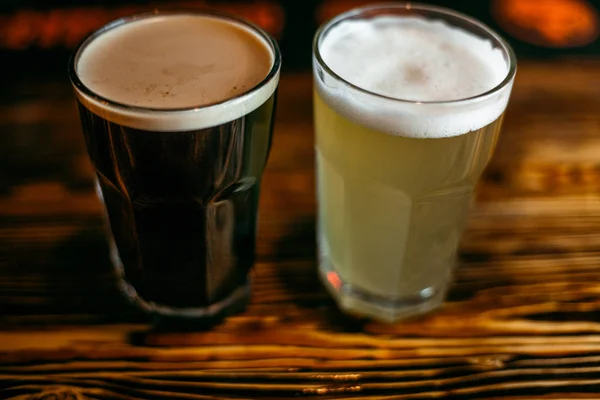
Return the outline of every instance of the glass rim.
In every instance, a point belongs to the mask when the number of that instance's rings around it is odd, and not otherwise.
[[[494,30],[482,22],[468,15],[446,7],[412,2],[387,2],[357,7],[339,14],[325,22],[317,29],[313,39],[313,56],[317,63],[335,80],[363,94],[391,102],[416,105],[422,104],[427,105],[462,105],[485,100],[501,92],[513,82],[517,69],[517,60],[514,51],[508,42]],[[357,17],[366,12],[379,10],[414,10],[434,13],[440,16],[451,16],[478,28],[500,43],[502,50],[507,56],[508,67],[506,75],[503,80],[490,89],[482,93],[463,98],[438,101],[424,101],[403,99],[399,97],[394,97],[374,92],[354,84],[343,78],[330,68],[322,57],[320,50],[320,43],[330,29],[342,22],[353,17]]]
[[[225,12],[203,9],[171,9],[165,10],[157,9],[147,12],[137,13],[110,21],[94,31],[85,36],[72,52],[68,64],[68,74],[71,82],[75,89],[94,100],[113,108],[140,113],[178,113],[211,108],[221,106],[233,101],[239,100],[250,96],[268,84],[279,75],[282,63],[280,49],[275,39],[267,32],[256,24],[245,19]],[[224,100],[207,104],[186,107],[170,108],[141,107],[123,103],[101,96],[85,85],[77,73],[76,68],[79,58],[87,45],[105,33],[115,28],[137,21],[155,17],[169,15],[175,16],[180,15],[205,16],[223,20],[240,25],[256,33],[266,44],[273,57],[272,65],[266,76],[258,83],[246,91],[237,95]]]

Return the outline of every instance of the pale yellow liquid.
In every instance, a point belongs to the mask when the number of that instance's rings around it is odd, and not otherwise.
[[[476,131],[457,136],[437,139],[420,139],[389,135],[357,124],[341,116],[326,104],[315,90],[315,116],[318,194],[318,225],[320,262],[339,276],[328,276],[329,284],[335,286],[341,281],[365,293],[400,301],[424,298],[445,291],[454,265],[459,242],[475,185],[492,154],[500,128],[502,116],[491,124]]]

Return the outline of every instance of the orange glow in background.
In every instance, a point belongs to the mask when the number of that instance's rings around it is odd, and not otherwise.
[[[47,49],[58,47],[74,48],[86,35],[112,20],[132,14],[165,8],[210,9],[235,14],[255,23],[277,38],[282,33],[284,22],[284,14],[282,9],[278,4],[268,1],[263,1],[250,4],[222,3],[215,4],[198,1],[176,2],[153,3],[145,5],[114,7],[110,8],[96,7],[82,7],[44,11],[40,11],[24,9],[9,15],[0,15],[0,48],[12,50],[22,50],[32,47]]]
[[[597,39],[600,31],[600,19],[597,11],[587,0],[495,0],[492,4],[492,12],[497,22],[504,30],[517,39],[539,46],[561,48],[565,48],[585,46]]]
[[[600,19],[598,12],[588,0],[492,0],[491,12],[500,26],[515,38],[539,46],[558,48],[564,48],[584,46],[596,40],[600,33]],[[324,2],[317,11],[317,22],[321,24],[341,13],[350,9],[376,2],[377,0],[330,0]]]

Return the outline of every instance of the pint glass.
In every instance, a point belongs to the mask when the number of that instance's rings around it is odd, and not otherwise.
[[[275,100],[281,61],[276,41],[258,27],[233,17],[218,14],[186,12],[158,12],[118,20],[95,32],[78,47],[70,63],[70,77],[77,97],[81,121],[89,155],[95,171],[98,195],[105,207],[111,257],[124,293],[141,308],[158,316],[180,318],[209,318],[227,314],[242,307],[250,294],[249,273],[254,263],[258,203],[261,179],[270,149]]]
[[[313,52],[314,100],[317,176],[319,272],[323,283],[344,311],[385,321],[392,321],[433,310],[444,300],[457,258],[457,250],[474,188],[494,149],[516,71],[515,56],[507,43],[486,26],[464,15],[439,7],[405,4],[369,6],[353,10],[334,18],[319,29],[315,37]]]

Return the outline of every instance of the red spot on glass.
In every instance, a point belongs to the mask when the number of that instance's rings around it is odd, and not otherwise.
[[[341,288],[342,284],[341,280],[339,276],[336,272],[331,271],[327,273],[327,279],[333,288],[337,289]]]

